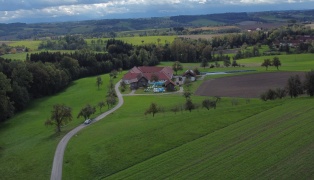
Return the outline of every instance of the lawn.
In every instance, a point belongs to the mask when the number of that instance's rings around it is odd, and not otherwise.
[[[16,115],[8,121],[0,124],[0,172],[1,176],[0,179],[25,179],[26,176],[29,179],[49,179],[53,160],[54,152],[59,141],[65,133],[84,122],[83,118],[77,119],[77,115],[80,109],[88,103],[95,105],[102,100],[105,100],[106,91],[109,80],[109,75],[103,75],[102,78],[104,83],[98,91],[96,84],[96,77],[85,78],[74,82],[67,89],[60,93],[53,96],[40,99],[33,101],[28,109]],[[55,134],[55,127],[44,127],[44,121],[49,118],[53,105],[58,103],[67,105],[72,108],[73,121],[64,127],[63,126],[61,134]],[[105,111],[108,107],[104,107],[101,111]],[[97,114],[100,113],[99,108],[97,108]]]

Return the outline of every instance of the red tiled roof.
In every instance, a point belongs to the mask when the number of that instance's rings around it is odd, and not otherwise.
[[[151,76],[154,74],[156,74],[159,78],[159,80],[170,81],[171,81],[172,76],[173,74],[173,70],[169,67],[154,67],[146,66],[142,66],[140,67],[133,67],[128,73],[124,75],[123,80],[128,80],[133,82],[137,82],[140,78],[144,76],[147,80],[151,80]]]
[[[128,72],[128,73],[124,75],[123,80],[129,80],[137,78],[138,74],[139,73],[132,73]]]
[[[148,66],[142,66],[137,68],[139,69],[139,70],[144,73],[153,73],[160,72],[163,68],[164,67],[160,67]]]

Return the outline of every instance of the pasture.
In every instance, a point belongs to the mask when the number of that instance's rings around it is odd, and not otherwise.
[[[132,37],[120,37],[114,38],[114,39],[123,41],[130,44],[134,45],[151,44],[157,44],[155,45],[161,44],[159,45],[169,44],[173,42],[173,40],[178,36],[136,36]],[[87,42],[90,46],[92,39],[86,39]],[[103,41],[107,41],[108,40],[113,38],[102,38]],[[93,39],[97,42],[98,39]]]
[[[212,179],[313,179],[314,170],[313,168],[314,162],[313,143],[314,131],[313,133],[314,123],[312,119],[314,112],[314,99],[304,98],[302,99],[292,99],[286,100],[283,104],[253,115],[249,117],[244,117],[242,120],[203,136],[183,145],[152,157],[118,172],[104,179]],[[207,119],[211,123],[216,120],[211,119],[212,112]],[[234,113],[233,111],[228,111],[228,115]],[[193,124],[196,122],[192,121],[189,123]],[[178,126],[179,130],[183,126]],[[221,122],[225,119],[220,119]]]
[[[95,179],[99,179],[107,177],[140,163],[202,137],[229,126],[244,119],[269,109],[282,103],[281,101],[270,103],[265,103],[258,100],[252,100],[247,104],[244,99],[239,99],[239,106],[232,106],[230,99],[224,98],[219,102],[216,110],[198,109],[191,112],[186,111],[174,113],[169,110],[172,106],[184,103],[185,99],[182,95],[158,95],[158,98],[153,96],[129,97],[124,97],[125,103],[122,108],[112,114],[105,120],[93,124],[82,131],[74,138],[69,142],[65,155],[63,177],[66,179],[84,179],[88,178]],[[157,113],[154,118],[152,115],[143,115],[146,110],[152,101],[165,108],[166,112]],[[206,97],[200,97],[192,96],[193,103],[200,102]],[[155,173],[160,174],[157,170]]]
[[[109,80],[109,75],[103,75],[102,78],[104,83],[98,91],[96,83],[96,77],[85,78],[74,82],[66,89],[62,92],[53,96],[34,100],[28,108],[22,112],[19,113],[12,118],[10,120],[0,124],[0,172],[1,176],[0,179],[25,179],[26,176],[29,179],[49,179],[50,175],[55,148],[63,135],[75,127],[84,122],[83,118],[76,119],[80,109],[88,103],[94,106],[96,106],[98,102],[105,100],[105,97]],[[44,123],[46,119],[50,117],[50,113],[54,104],[64,104],[71,107],[73,119],[69,124],[62,128],[61,134],[55,134],[55,127],[45,127]],[[95,116],[100,113],[100,112],[98,107]],[[105,111],[108,107],[104,107],[101,111]]]
[[[9,45],[12,46],[16,47],[17,46],[23,46],[29,48],[30,51],[34,51],[38,50],[38,47],[41,42],[42,41],[37,40],[39,41],[35,40],[37,41],[31,40],[26,40],[24,41],[11,41]]]

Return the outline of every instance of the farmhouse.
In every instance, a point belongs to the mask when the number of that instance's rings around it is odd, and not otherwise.
[[[145,66],[141,66],[139,67],[133,67],[129,72],[125,74],[122,80],[127,84],[129,84],[131,89],[136,89],[140,87],[145,87],[149,85],[147,84],[157,81],[162,82],[166,85],[172,88],[174,88],[175,83],[173,83],[171,79],[173,78],[173,72],[172,68],[168,67],[155,67]]]

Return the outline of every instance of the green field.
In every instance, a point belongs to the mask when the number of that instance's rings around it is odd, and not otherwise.
[[[126,169],[119,171],[107,179],[195,179],[312,179],[314,176],[314,155],[313,151],[314,145],[313,139],[314,135],[314,123],[313,119],[314,111],[313,107],[314,103],[313,99],[307,99],[288,100],[281,105],[270,109],[247,118],[244,115],[242,120],[196,139],[176,148],[149,158]],[[210,125],[216,121],[223,123],[226,120],[222,118],[218,119],[212,118],[213,113],[209,113],[209,117],[205,119]],[[183,119],[177,127],[181,129],[181,124],[185,123]],[[234,112],[229,110],[229,119]],[[190,120],[189,124],[194,124],[194,120]],[[106,148],[104,153],[110,148]],[[238,109],[244,109],[242,106]]]
[[[186,101],[181,94],[160,96],[124,96],[125,104],[117,111],[108,116],[103,120],[91,125],[80,132],[70,140],[65,153],[63,171],[63,179],[100,179],[104,178],[115,179],[231,179],[291,179],[313,179],[314,154],[312,153],[314,136],[313,129],[314,102],[313,98],[305,97],[294,99],[287,98],[282,100],[263,102],[258,99],[251,99],[249,103],[244,99],[236,98],[240,105],[232,106],[232,99],[223,97],[216,110],[212,109],[208,110],[200,108],[191,112],[185,111],[173,112],[169,110],[175,105],[181,105]],[[49,179],[55,148],[64,134],[83,122],[83,119],[76,119],[78,111],[88,103],[95,105],[105,98],[109,75],[102,75],[104,83],[98,91],[95,77],[85,78],[74,82],[64,91],[56,95],[33,101],[29,108],[15,116],[7,122],[0,124],[0,179]],[[49,117],[52,106],[57,103],[63,103],[72,107],[74,120],[64,127],[62,134],[56,134],[53,127],[44,127],[44,121]],[[301,55],[284,55],[278,56],[282,63],[281,71],[310,71],[314,66],[314,54],[303,54]],[[257,72],[266,72],[265,68],[260,66],[263,60],[271,56],[237,60],[246,67],[228,68],[199,69],[205,71],[216,71],[253,69]],[[143,114],[152,101],[165,108],[165,112],[157,113],[154,117]],[[192,96],[192,100],[199,103],[206,97]],[[185,70],[200,64],[183,64]],[[192,88],[193,92],[202,81],[197,81]],[[163,66],[167,65],[171,66],[173,62],[162,62]],[[274,67],[269,67],[268,72],[277,71]],[[207,77],[216,79],[221,76]]]
[[[76,119],[77,115],[80,109],[88,103],[95,105],[102,100],[105,100],[107,86],[109,81],[109,75],[103,75],[102,78],[104,83],[98,91],[96,84],[96,77],[86,78],[73,82],[65,91],[50,97],[43,98],[33,101],[29,108],[22,112],[16,115],[8,121],[0,124],[0,169],[1,179],[30,179],[48,179],[50,176],[54,152],[59,141],[65,133],[84,122],[84,118]],[[50,117],[50,113],[53,105],[58,104],[64,104],[72,108],[73,121],[63,128],[61,134],[55,134],[55,127],[45,127],[44,124],[45,120]],[[101,111],[105,111],[108,107],[104,107]],[[99,108],[97,108],[97,114],[100,113]]]
[[[73,52],[73,50],[42,50],[38,51],[26,52],[21,53],[11,54],[7,54],[0,56],[1,57],[7,59],[18,60],[25,61],[26,59],[27,54],[37,53],[44,52],[54,52],[69,53]]]
[[[238,65],[239,64],[244,65],[244,67],[227,67],[211,68],[207,67],[205,68],[201,67],[201,63],[180,63],[182,64],[184,69],[192,69],[197,68],[202,72],[232,71],[237,70],[255,70],[259,72],[269,72],[277,71],[276,67],[270,66],[267,71],[266,70],[266,68],[261,66],[262,62],[266,59],[270,59],[272,60],[274,56],[261,56],[259,57],[249,58],[245,59],[241,59],[237,60]],[[282,66],[278,67],[280,71],[309,71],[313,69],[314,69],[314,54],[293,54],[289,55],[279,55],[275,56],[280,59]],[[160,66],[172,66],[173,62],[162,62],[161,61]],[[184,71],[183,69],[182,71],[178,71],[178,74],[182,74]],[[223,65],[223,62],[219,61],[218,64]],[[216,62],[209,62],[209,64],[213,64]]]
[[[11,43],[8,45],[12,46],[24,46],[28,48],[29,48],[30,51],[34,51],[38,50],[38,47],[41,42],[42,41],[37,41],[28,40],[24,41],[15,41],[9,42]]]
[[[231,99],[223,99],[219,104],[217,110],[211,110],[201,109],[190,112],[187,111],[175,113],[167,111],[164,113],[156,114],[154,118],[150,115],[144,116],[145,110],[152,101],[168,109],[173,105],[179,104],[184,102],[184,98],[180,95],[164,96],[158,96],[158,98],[149,96],[137,97],[125,97],[125,103],[121,109],[111,115],[105,120],[91,126],[79,133],[76,138],[71,140],[66,151],[63,177],[66,179],[84,179],[88,178],[97,179],[108,176],[142,162],[153,157],[190,142],[256,114],[268,109],[281,103],[265,103],[258,100],[253,100],[247,105],[244,100],[240,100],[240,106],[231,106]],[[195,102],[199,102],[205,97],[191,97]]]
[[[158,39],[160,39],[159,44],[162,45],[166,44],[167,43],[172,43],[176,36],[145,36],[139,37],[141,36],[137,36],[133,37],[120,37],[114,39],[125,41],[124,42],[134,45],[150,44],[154,44],[158,45]],[[87,43],[90,44],[92,39],[86,39]],[[112,38],[104,38],[101,40],[106,41]],[[96,41],[97,41],[97,39],[93,39]]]

